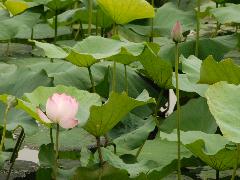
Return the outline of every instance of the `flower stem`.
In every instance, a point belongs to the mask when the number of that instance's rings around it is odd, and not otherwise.
[[[116,63],[114,60],[112,70],[112,92],[115,92],[116,90]]]
[[[0,147],[0,151],[3,151],[3,148],[5,140],[6,132],[7,120],[7,116],[10,109],[10,107],[8,104],[7,106],[4,113],[4,124],[2,136],[1,141]]]
[[[9,50],[10,52],[10,46],[11,40],[8,40],[7,44],[6,55],[7,57],[10,56]]]
[[[160,133],[160,124],[158,118],[158,112],[162,104],[161,104],[163,96],[164,90],[165,89],[162,89],[159,94],[158,96],[158,100],[157,98],[154,114],[154,120],[158,130],[157,135]],[[137,152],[135,156],[137,158],[141,152],[143,148],[143,147],[145,144],[147,140],[147,138],[139,148],[137,151]]]
[[[181,1],[182,0],[178,0],[178,9],[180,7]]]
[[[90,37],[91,33],[92,20],[92,16],[93,4],[93,0],[88,0],[88,34]]]
[[[34,38],[34,28],[32,28],[31,31],[31,40],[35,39]],[[34,49],[35,43],[32,43],[32,51]]]
[[[96,34],[95,32],[96,36],[98,36],[98,16],[99,12],[97,7],[96,12]]]
[[[154,18],[152,18],[151,21],[151,34],[149,40],[149,42],[153,42],[153,38],[154,26]],[[153,9],[154,7],[154,0],[152,0],[152,2],[151,2]]]
[[[24,139],[25,138],[24,127],[23,129],[20,125],[19,127],[21,127],[21,131],[19,135],[18,139],[13,151],[10,161],[11,164],[7,175],[6,180],[9,180],[12,169],[14,165],[16,159],[18,155],[17,155]]]
[[[180,145],[181,147],[180,134],[180,103],[179,98],[180,100],[179,95],[179,81],[178,77],[179,57],[179,47],[178,43],[176,43],[175,50],[175,70],[176,84],[176,88],[177,104],[177,150],[178,166],[177,164],[178,170],[178,180],[181,180],[181,156],[180,151],[181,153]]]
[[[127,65],[124,64],[125,76],[125,90],[128,95],[128,80],[127,69]]]
[[[196,32],[196,39],[195,52],[195,56],[198,57],[199,53],[199,46],[200,32],[200,0],[197,0],[197,7],[196,18],[197,22],[196,25],[197,23]]]
[[[219,174],[219,170],[216,170],[216,180],[220,180]]]
[[[54,171],[55,175],[55,180],[57,178],[58,168],[58,159],[59,145],[59,124],[57,124],[56,135],[55,151],[55,167]]]
[[[83,29],[81,20],[79,20],[79,26],[74,38],[74,40],[78,40],[78,37],[81,32],[81,38],[85,38],[83,36]]]
[[[236,175],[236,173],[238,166],[239,159],[240,153],[240,144],[237,144],[236,157],[236,163],[234,168],[233,171],[232,175],[231,180],[234,180]]]
[[[96,91],[93,77],[91,69],[91,67],[88,67],[88,70],[91,83],[92,87],[92,92],[95,93]]]
[[[53,132],[52,134],[53,130],[51,126],[50,128],[50,140],[52,145],[53,143]]]
[[[101,166],[103,165],[103,159],[102,154],[100,141],[100,137],[96,137],[97,146],[99,158],[100,167]]]
[[[54,43],[58,42],[57,41],[58,29],[58,16],[57,12],[58,14],[57,10],[55,10],[55,14],[54,21],[55,19],[54,26],[55,24],[54,29]]]
[[[217,33],[220,28],[220,24],[217,20],[216,34],[217,36]],[[219,3],[216,3],[216,8],[219,8]]]

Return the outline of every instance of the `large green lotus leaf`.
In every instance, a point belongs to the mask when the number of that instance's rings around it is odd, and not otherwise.
[[[18,100],[18,108],[22,109],[35,119],[41,122],[43,121],[38,117],[38,116],[36,112],[36,107],[41,106],[45,106],[47,100],[52,94],[57,93],[65,93],[76,98],[76,99],[79,103],[79,109],[76,117],[79,121],[79,125],[86,123],[87,120],[89,115],[89,110],[91,106],[96,105],[100,105],[101,101],[99,95],[92,93],[90,93],[86,91],[80,90],[74,87],[68,87],[60,85],[59,85],[55,87],[40,87],[35,90],[31,93],[26,93],[23,98]]]
[[[196,12],[192,10],[190,11],[185,11],[180,9],[173,3],[166,3],[161,7],[157,9],[156,15],[154,19],[154,26],[157,27],[158,25],[162,37],[163,36],[167,36],[169,37],[171,33],[170,33],[173,26],[176,22],[178,20],[180,21],[185,31],[190,30],[195,28],[196,20],[195,13]]]
[[[185,105],[181,107],[181,122],[180,126],[181,130],[186,131],[201,131],[207,133],[215,133],[217,129],[217,125],[214,118],[213,117],[209,110],[206,99],[201,97],[200,98],[191,100]],[[161,130],[169,133],[173,131],[177,127],[176,122],[177,113],[175,112],[165,119],[163,123],[161,125]]]
[[[130,175],[130,177],[134,177],[138,176],[143,173],[147,176],[151,176],[152,171],[153,172],[158,174],[158,178],[162,178],[174,171],[175,171],[177,167],[176,164],[176,155],[177,151],[176,146],[178,145],[174,142],[171,142],[157,138],[155,139],[146,141],[139,156],[138,157],[137,162],[133,163],[126,163],[121,159],[110,151],[111,150],[103,149],[103,156],[106,161],[113,166],[120,169],[124,169],[127,170]],[[189,158],[193,155],[186,148],[182,146],[181,151],[181,158]],[[125,150],[127,154],[136,152]]]
[[[220,81],[226,81],[229,83],[238,85],[239,83],[240,85],[240,66],[234,63],[232,59],[225,59],[219,62],[216,62],[211,55],[208,58],[204,60],[201,67],[200,78],[199,83],[208,84],[212,84],[216,83]]]
[[[225,36],[221,36],[213,38],[201,38],[199,44],[199,59],[205,59],[210,55],[212,55],[215,59],[219,61],[224,58],[224,55],[230,51],[237,47],[238,41],[235,35],[227,35]],[[175,58],[174,54],[175,50],[175,45],[173,42],[172,44],[166,43],[163,42],[160,50],[159,56],[164,59],[171,61],[173,65],[174,64]],[[190,40],[188,41],[180,44],[180,52],[184,57],[188,57],[193,54],[195,54],[195,40]]]
[[[0,23],[8,23],[14,25],[15,27],[20,26],[20,27],[22,26],[26,26],[30,28],[32,28],[36,23],[37,25],[37,20],[39,19],[40,15],[39,13],[35,13],[26,11],[25,13],[15,16],[3,22]]]
[[[125,42],[112,39],[105,38],[98,36],[91,36],[78,43],[72,48],[76,51],[83,54],[88,54],[92,55],[95,59],[101,59],[109,57],[117,54],[120,53],[122,47],[124,47],[130,52],[134,55],[139,55],[139,50],[138,45],[137,47],[135,43],[127,42]],[[131,46],[131,45],[135,45],[136,46]]]
[[[116,61],[124,64],[128,64],[132,62],[137,60],[136,57],[142,53],[144,46],[144,44],[140,43],[136,43],[119,41],[111,39],[109,39],[97,36],[90,36],[82,41],[77,43],[72,49],[66,59],[76,65],[82,67],[88,67],[95,63],[99,60],[105,58],[109,60]]]
[[[137,60],[136,56],[140,55],[144,47],[143,43],[137,43],[125,42],[104,38],[97,36],[91,36],[78,43],[72,48],[68,48],[69,53],[57,46],[52,44],[46,43],[42,43],[34,41],[36,45],[44,50],[46,56],[50,58],[65,58],[72,63],[80,67],[89,67],[101,59],[106,58],[110,58],[107,60],[113,60],[127,64]]]
[[[200,77],[200,70],[202,62],[202,60],[201,60],[196,57],[192,55],[192,56],[187,57],[189,58],[184,58],[182,55],[180,58],[181,63],[182,61],[182,71],[187,74],[188,79],[192,82],[195,83],[199,81]]]
[[[78,67],[66,61],[55,59],[54,58],[54,62],[50,62],[50,60],[46,58],[21,58],[17,59],[11,58],[13,59],[9,59],[8,64],[15,65],[22,67],[27,67],[34,71],[38,73],[39,69],[43,69],[47,72],[48,76],[53,78],[53,83],[55,86],[58,85],[73,86],[83,90],[87,90],[91,88],[91,84],[88,72],[86,68],[82,67]],[[129,92],[129,97],[136,97],[145,89],[147,89],[149,93],[152,97],[156,96],[158,92],[156,88],[152,86],[152,84],[144,79],[139,75],[137,73],[134,68],[128,66],[127,69],[128,74]],[[94,64],[91,67],[93,78],[97,87],[100,83],[104,81],[105,74],[106,76],[106,86],[101,90],[107,93],[106,88],[109,88],[109,79],[111,79],[109,71],[109,67],[113,63],[105,61]],[[117,63],[117,81],[116,88],[117,92],[121,92],[125,90],[125,82],[123,76],[124,72],[124,68],[122,65]],[[108,92],[107,94],[103,97],[108,97]]]
[[[152,132],[153,131],[155,127],[155,123],[153,120],[153,118],[150,118],[141,126],[137,129],[121,136],[117,138],[113,141],[116,144],[117,148],[117,153],[120,154],[125,152],[129,150],[130,151],[135,149],[141,146],[148,137],[150,132]]]
[[[26,10],[29,6],[28,6],[27,2],[20,0],[7,0],[4,4],[6,8],[10,11],[12,15],[16,15],[21,13]]]
[[[63,151],[81,150],[83,148],[81,147],[86,147],[90,148],[96,144],[96,138],[91,135],[83,129],[79,127],[77,127],[70,130],[66,130],[60,131],[59,137],[60,135],[59,142],[60,150]],[[33,135],[25,137],[24,145],[30,148],[39,148],[42,144],[46,144],[50,143],[50,136],[49,129],[45,127],[39,127],[39,131]],[[53,139],[55,143],[55,136],[56,132],[54,128],[53,131]]]
[[[58,25],[62,26],[69,25],[75,22],[80,21],[83,23],[87,24],[88,22],[88,18],[89,12],[88,14],[88,9],[84,7],[80,8],[72,9],[66,11],[61,14],[58,15]],[[110,17],[109,17],[99,8],[95,9],[94,8],[92,15],[92,24],[97,25],[104,28],[110,27],[113,23],[113,22]],[[53,18],[48,20],[52,25],[54,25],[54,21]]]
[[[15,70],[15,71],[3,73],[0,74],[0,82],[1,80],[0,87],[0,93],[5,93],[19,97],[21,97],[24,93],[33,91],[35,88],[41,85],[44,86],[48,86],[52,85],[52,79],[48,77],[46,71],[42,70],[32,71],[31,69],[24,67],[22,67]]]
[[[153,98],[150,98],[147,91],[143,91],[136,99],[131,98],[124,92],[120,94],[115,92],[112,92],[108,100],[104,105],[100,106],[92,106],[90,110],[90,115],[88,120],[84,127],[85,130],[97,137],[99,137],[105,134],[115,126],[118,122],[122,120],[123,117],[127,115],[130,111],[139,106],[142,106],[150,103],[154,103],[155,102]]]
[[[66,58],[67,60],[73,64],[78,66],[81,67],[89,67],[96,63],[97,62],[99,61],[93,57],[94,56],[88,54],[84,54],[80,53],[73,49],[72,49]]]
[[[160,139],[159,137],[158,137],[153,140],[150,140],[146,141],[138,158],[138,161],[146,161],[146,160],[151,162],[151,168],[147,175],[150,179],[155,176],[155,178],[163,178],[173,172],[177,170],[177,155],[176,157],[177,151],[177,144],[176,142],[172,142]],[[184,158],[185,160],[192,157],[192,153],[187,149],[183,146],[181,146],[181,152],[182,167],[187,166],[185,165],[189,163],[183,163]]]
[[[240,113],[239,109],[240,101],[240,95],[239,97],[240,92],[240,88],[239,84],[238,86],[232,84],[228,84],[225,82],[220,82],[210,86],[206,93],[207,101],[211,112],[215,118],[217,123],[219,126],[224,136],[231,141],[238,143],[240,143],[240,130],[239,132],[240,126],[239,122],[240,120]]]
[[[236,149],[228,147],[228,143],[230,143],[229,141],[220,135],[216,134],[207,134],[203,132],[199,131],[193,131],[183,132],[182,130],[181,135],[181,141],[184,146],[188,149],[196,156],[199,158],[208,165],[217,170],[223,170],[230,169],[234,167],[236,163]],[[177,141],[177,136],[176,131],[171,134],[161,133],[161,137],[168,140],[169,141]]]
[[[67,53],[66,51],[65,51],[61,48],[53,44],[40,42],[35,40],[34,40],[30,42],[34,42],[36,46],[44,50],[46,56],[50,58],[57,58],[62,59],[66,58],[68,54]]]
[[[146,73],[160,88],[164,88],[167,89],[172,88],[172,67],[170,63],[166,61],[163,60],[156,55],[153,49],[149,46],[145,48],[143,52],[140,56],[140,61],[143,66]]]
[[[145,45],[142,43],[138,43],[126,42],[126,45],[122,46],[121,48],[121,52],[118,54],[112,56],[106,59],[108,60],[117,62],[123,64],[128,65],[134,62],[139,60],[139,55],[143,52]]]
[[[0,40],[8,40],[15,37],[22,27],[23,28],[31,28],[36,24],[38,19],[39,19],[40,15],[41,14],[29,12],[25,12],[25,13],[9,18],[1,21],[0,24],[0,30],[1,28],[0,35]]]
[[[99,5],[105,13],[111,17],[116,24],[125,24],[137,19],[149,18],[153,18],[155,14],[154,11],[154,9],[147,1],[143,0],[133,0],[135,1],[129,0],[97,0],[97,1]]]
[[[186,74],[179,74],[179,86],[180,90],[188,92],[195,92],[199,94],[200,96],[205,97],[205,93],[208,87],[208,85],[204,84],[197,84],[200,78],[200,70],[202,62],[202,61],[194,56],[190,56],[189,58],[185,58],[182,56],[181,55],[180,60],[182,63],[182,71]],[[174,87],[176,83],[175,74],[173,74],[173,78],[172,79]]]
[[[222,24],[231,23],[240,23],[240,5],[230,5],[232,6],[224,7],[217,8],[210,10],[210,12],[217,20],[219,22]]]

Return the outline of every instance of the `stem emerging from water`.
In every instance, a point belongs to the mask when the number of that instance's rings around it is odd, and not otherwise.
[[[157,99],[154,113],[154,118],[153,116],[156,125],[158,129],[157,136],[159,135],[160,131],[160,124],[158,118],[158,113],[160,108],[162,104],[161,104],[163,96],[164,90],[165,89],[162,89],[159,94]],[[141,152],[147,140],[147,138],[139,148],[137,151],[136,156],[135,154],[136,159],[137,159]]]
[[[128,80],[127,69],[127,65],[124,64],[125,76],[125,90],[128,95]]]
[[[54,26],[55,24],[54,29],[54,33],[55,31],[54,38],[54,42],[55,44],[57,40],[58,30],[58,16],[57,12],[58,14],[57,10],[55,10],[55,14],[54,21],[55,19]]]
[[[116,63],[114,60],[113,64],[112,73],[112,92],[115,92],[116,90]]]
[[[219,174],[219,170],[216,170],[216,180],[220,180]]]
[[[178,9],[180,7],[181,1],[182,0],[178,0]]]
[[[180,100],[179,95],[179,81],[178,77],[179,57],[179,45],[180,44],[176,43],[175,50],[175,70],[176,84],[176,88],[177,104],[177,149],[178,165],[178,180],[181,180],[181,153],[180,155],[181,151],[180,146],[181,146],[180,133],[180,103],[179,98]]]
[[[103,164],[103,159],[102,154],[100,141],[100,137],[96,137],[97,147],[99,158],[100,163],[99,161],[101,167]]]
[[[238,166],[239,159],[240,153],[240,144],[237,144],[236,157],[236,163],[234,168],[233,171],[231,180],[234,180],[236,175],[236,173]]]
[[[197,7],[196,18],[197,22],[196,33],[196,41],[195,52],[195,56],[198,57],[199,53],[199,46],[200,32],[200,0],[197,0]]]
[[[154,18],[152,18],[151,21],[151,34],[149,40],[151,42],[153,42],[153,38],[154,26]],[[154,0],[152,0],[151,5],[152,3],[153,9],[154,7]]]
[[[7,118],[8,113],[10,109],[10,107],[8,104],[4,113],[4,124],[2,136],[1,141],[0,147],[0,151],[3,151],[3,148],[5,140],[6,132]]]
[[[88,70],[91,83],[92,87],[92,92],[95,93],[96,92],[95,87],[94,81],[91,69],[91,67],[88,67]]]
[[[52,145],[53,143],[53,132],[52,134],[53,130],[51,126],[50,128],[50,140]]]
[[[56,135],[55,151],[55,167],[54,171],[55,175],[55,180],[57,178],[58,168],[58,159],[59,145],[59,124],[57,124]]]
[[[9,180],[12,169],[14,165],[16,159],[18,155],[19,150],[25,137],[24,128],[20,126],[16,128],[16,129],[20,127],[21,128],[21,132],[20,133],[16,144],[13,151],[10,161],[11,164],[7,175],[6,180]]]
[[[88,34],[90,37],[91,33],[92,19],[92,14],[93,6],[92,8],[93,4],[93,0],[88,0]]]

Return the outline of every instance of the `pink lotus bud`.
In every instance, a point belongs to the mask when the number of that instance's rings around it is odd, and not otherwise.
[[[43,112],[38,108],[37,109],[38,116],[45,122],[48,123],[56,123],[60,125],[61,127],[66,128],[66,129],[75,127],[78,123],[78,121],[75,117],[78,111],[78,103],[75,98],[74,98],[63,93],[64,94],[58,94],[56,93],[52,95],[54,96],[49,97],[46,104],[46,114]]]
[[[178,21],[177,21],[173,28],[171,33],[171,37],[174,42],[178,43],[182,42],[183,38],[182,31],[182,27],[180,22]]]

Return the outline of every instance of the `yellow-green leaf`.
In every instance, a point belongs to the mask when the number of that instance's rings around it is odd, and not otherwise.
[[[27,9],[29,7],[27,3],[23,1],[17,0],[7,0],[4,5],[5,5],[7,9],[11,12],[12,15],[16,15],[21,13]]]
[[[153,18],[155,14],[154,9],[147,1],[143,0],[98,0],[98,3],[104,12],[110,16],[117,24],[125,24],[131,21],[138,19],[149,18]]]

